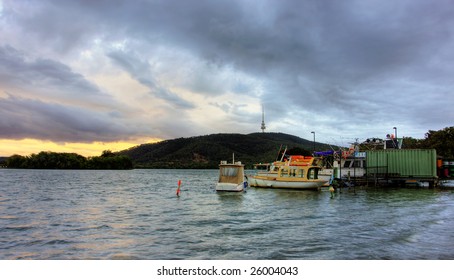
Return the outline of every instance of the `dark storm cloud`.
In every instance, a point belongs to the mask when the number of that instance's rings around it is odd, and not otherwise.
[[[6,97],[0,99],[0,138],[14,139],[31,138],[44,139],[56,141],[78,141],[83,142],[116,140],[125,139],[132,135],[139,135],[141,131],[132,132],[123,113],[129,109],[125,105],[121,106],[108,95],[104,93],[95,85],[87,80],[81,75],[72,71],[69,67],[61,63],[48,59],[29,60],[20,52],[9,46],[0,46],[0,85]]]
[[[184,52],[220,69],[228,68],[262,82],[263,90],[258,94],[245,87],[236,93],[257,97],[265,105],[268,119],[277,123],[287,118],[310,127],[323,129],[326,134],[342,132],[342,128],[357,133],[374,123],[378,132],[395,124],[404,126],[416,136],[421,138],[425,131],[452,125],[454,114],[450,109],[454,104],[452,96],[454,64],[454,3],[450,0],[431,1],[419,0],[385,1],[337,1],[333,0],[311,1],[175,1],[113,1],[36,1],[22,14],[5,3],[4,14],[11,14],[6,21],[37,42],[50,42],[44,48],[61,53],[72,52],[96,39],[107,45],[118,40],[129,41],[132,51],[106,49],[105,54],[133,78],[150,89],[150,93],[158,98],[183,109],[190,109],[196,106],[160,83],[150,69],[149,61],[159,60],[150,50],[161,48]],[[203,78],[197,82],[197,88],[208,89]],[[314,116],[311,120],[299,116],[300,111]],[[226,90],[212,91],[213,96],[222,95]],[[422,109],[432,113],[429,117],[421,113]],[[43,60],[34,63],[45,64]],[[183,64],[175,67],[189,67]],[[293,132],[290,126],[286,132]],[[372,136],[363,134],[357,136]]]
[[[109,53],[108,56],[117,64],[130,74],[132,78],[133,78],[139,82],[143,85],[150,89],[151,94],[157,98],[164,100],[173,105],[180,108],[185,108],[187,109],[194,108],[194,105],[180,97],[176,94],[172,92],[164,87],[160,86],[158,82],[156,82],[150,69],[151,67],[149,63],[145,61],[140,60],[136,55],[132,54],[128,54],[118,51]]]
[[[44,102],[34,99],[17,98],[9,95],[5,98],[0,98],[0,111],[2,115],[0,122],[0,138],[9,139],[22,139],[26,138],[45,139],[60,142],[82,142],[105,141],[112,141],[128,139],[133,135],[137,135],[133,128],[129,127],[127,121],[120,119],[118,112],[98,112],[75,106],[66,106],[56,103]]]
[[[276,118],[284,112],[302,110],[329,115],[331,111],[342,111],[340,115],[346,122],[354,120],[361,125],[388,118],[386,111],[393,111],[397,122],[405,122],[413,118],[421,120],[418,101],[411,105],[412,110],[405,104],[398,102],[408,95],[407,102],[415,96],[439,95],[453,86],[453,65],[445,62],[454,60],[453,48],[454,8],[450,1],[439,1],[435,3],[424,1],[402,1],[394,2],[372,1],[260,1],[256,2],[234,1],[166,1],[145,3],[140,12],[137,7],[130,7],[122,18],[130,19],[129,11],[137,17],[125,29],[150,44],[156,43],[177,45],[212,63],[229,66],[265,81],[266,89],[262,98],[271,115]],[[433,125],[447,124],[445,115],[433,119]],[[432,110],[436,111],[439,104],[434,104]],[[416,82],[409,87],[408,81]],[[433,84],[437,85],[433,88],[427,86]],[[426,92],[434,89],[438,92]],[[281,100],[277,105],[275,99]]]
[[[25,91],[33,94],[40,93],[41,97],[46,97],[52,99],[67,99],[70,101],[81,101],[87,104],[93,104],[104,105],[113,103],[109,96],[101,91],[97,86],[87,80],[80,74],[73,72],[71,68],[59,62],[49,59],[43,59],[29,60],[19,51],[9,46],[0,46],[0,85],[5,89],[9,91]]]

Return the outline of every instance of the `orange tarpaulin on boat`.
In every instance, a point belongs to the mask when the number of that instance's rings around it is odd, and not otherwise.
[[[313,157],[311,156],[291,156],[290,159],[290,165],[293,166],[306,166],[311,164],[313,159]]]

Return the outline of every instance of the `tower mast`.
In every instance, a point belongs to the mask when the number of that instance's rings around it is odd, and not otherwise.
[[[262,118],[261,127],[262,133],[264,133],[266,128],[264,118],[264,107],[262,104]]]

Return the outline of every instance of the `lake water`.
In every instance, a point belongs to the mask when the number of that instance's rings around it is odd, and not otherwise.
[[[248,188],[246,193],[216,193],[214,189],[218,170],[134,170],[122,171],[26,170],[0,169],[0,259],[170,259],[226,259],[230,260],[267,259],[328,260],[349,259],[454,259],[454,190],[361,188],[339,191],[331,200],[329,192],[279,190]],[[182,180],[182,190],[180,198],[175,195],[178,180]]]

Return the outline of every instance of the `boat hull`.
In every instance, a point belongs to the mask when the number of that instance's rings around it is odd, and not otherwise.
[[[244,191],[244,183],[239,184],[229,183],[217,183],[216,187],[216,191],[235,192],[239,192]]]
[[[452,180],[442,180],[439,182],[439,186],[443,188],[454,188],[454,180],[450,179]]]
[[[320,174],[319,172],[318,177],[318,178],[326,182],[322,185],[325,187],[326,187],[330,186],[333,180],[334,179],[333,174]]]
[[[318,190],[327,182],[324,180],[306,180],[302,181],[294,180],[280,180],[274,177],[269,178],[254,176],[248,176],[248,184],[252,187],[271,188],[294,189],[307,189]]]

